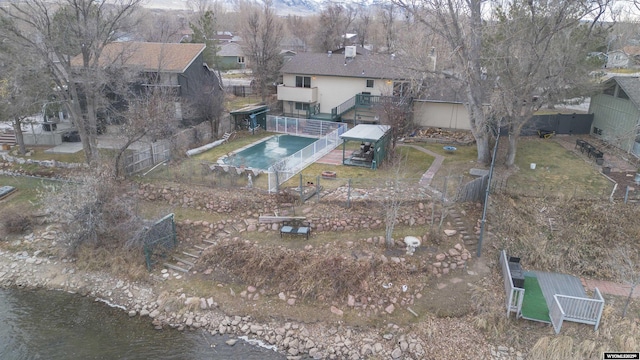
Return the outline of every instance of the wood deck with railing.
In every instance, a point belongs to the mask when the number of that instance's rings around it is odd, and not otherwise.
[[[549,313],[549,317],[556,333],[560,331],[562,324],[565,320],[593,325],[597,331],[604,306],[604,299],[596,287],[592,298],[588,297],[580,280],[574,276],[557,273],[530,271],[527,275],[534,275],[537,279],[543,294]],[[506,296],[507,316],[514,311],[517,317],[522,317],[522,307],[525,289],[514,288],[508,264],[508,257],[505,250],[502,250],[500,257]]]

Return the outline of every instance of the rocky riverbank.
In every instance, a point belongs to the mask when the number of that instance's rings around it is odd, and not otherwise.
[[[36,234],[30,234],[7,245],[11,248],[38,249],[17,251],[1,250],[0,255],[0,286],[15,286],[27,288],[43,288],[67,291],[94,298],[121,308],[131,316],[147,317],[157,329],[172,328],[183,330],[203,329],[213,334],[226,334],[259,339],[275,348],[292,359],[300,359],[308,357],[315,359],[360,359],[373,358],[396,359],[422,359],[435,354],[459,358],[490,358],[493,352],[495,358],[506,359],[504,349],[490,346],[467,317],[452,319],[429,317],[418,323],[406,326],[402,326],[389,322],[380,329],[355,328],[344,325],[340,315],[335,315],[335,321],[309,324],[301,322],[281,321],[259,322],[248,316],[236,316],[224,314],[219,308],[215,298],[192,296],[181,289],[174,291],[163,290],[161,282],[135,283],[100,272],[78,271],[73,261],[45,255],[55,246],[56,230],[54,225]]]

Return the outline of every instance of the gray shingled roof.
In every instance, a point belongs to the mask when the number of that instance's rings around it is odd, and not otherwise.
[[[234,56],[243,56],[243,51],[241,45],[236,43],[227,43],[220,45],[220,46],[217,52],[217,56],[225,57]]]
[[[285,74],[293,74],[327,76],[352,77],[375,79],[409,79],[417,77],[416,73],[405,66],[400,58],[389,55],[372,54],[368,55],[357,55],[353,58],[346,58],[341,54],[332,54],[331,56],[323,53],[299,53],[283,65],[281,72]]]
[[[623,77],[617,76],[612,78],[625,92],[638,109],[640,109],[640,77]]]

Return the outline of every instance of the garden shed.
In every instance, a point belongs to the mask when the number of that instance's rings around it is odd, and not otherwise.
[[[378,125],[360,124],[340,135],[343,140],[343,164],[353,166],[369,167],[373,169],[377,168],[381,162],[385,159],[391,137],[391,127],[388,125]],[[358,142],[359,146],[355,151],[347,150],[347,145],[354,142]],[[350,150],[353,147],[349,146]]]

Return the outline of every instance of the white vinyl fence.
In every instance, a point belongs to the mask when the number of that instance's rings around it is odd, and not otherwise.
[[[595,287],[592,299],[561,295],[555,294],[549,314],[556,334],[559,333],[564,320],[593,325],[597,331],[604,306],[604,300],[599,290]]]
[[[506,302],[507,318],[511,312],[515,312],[518,319],[521,315],[521,311],[524,295],[524,288],[517,288],[514,286],[511,274],[508,263],[508,258],[505,250],[502,250],[500,257],[500,263],[502,268],[505,292],[507,301]]]
[[[280,132],[295,135],[324,135],[315,142],[288,157],[281,159],[270,167],[267,171],[269,192],[276,192],[279,186],[288,180],[306,167],[330,152],[343,142],[339,136],[347,130],[347,124],[309,119],[300,119],[283,117],[267,116],[267,131]]]

